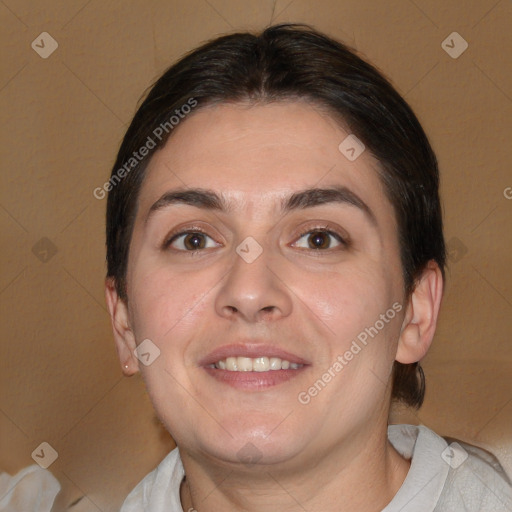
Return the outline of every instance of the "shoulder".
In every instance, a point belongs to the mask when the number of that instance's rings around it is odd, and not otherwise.
[[[388,430],[388,438],[398,452],[404,457],[411,460],[411,467],[405,481],[386,512],[394,510],[396,505],[406,506],[404,510],[438,512],[463,510],[469,512],[501,512],[512,509],[512,484],[496,457],[484,449],[456,439],[440,436],[426,426],[402,425],[389,425]]]
[[[160,510],[162,506],[168,506],[174,502],[180,503],[179,498],[179,488],[184,475],[184,471],[178,448],[176,447],[164,458],[156,468],[144,477],[130,493],[125,500],[121,508],[120,512],[139,512],[140,510],[151,511],[155,511]]]
[[[455,506],[463,506],[466,511],[479,511],[497,512],[512,510],[512,484],[510,478],[506,473],[495,455],[480,447],[452,438],[445,438],[448,444],[447,456],[452,458],[453,462],[448,473],[444,491],[440,500],[440,506],[447,510],[453,510]]]

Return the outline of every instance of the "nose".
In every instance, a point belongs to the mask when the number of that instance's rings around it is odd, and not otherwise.
[[[233,264],[216,296],[215,307],[218,315],[231,320],[240,318],[247,322],[272,321],[289,316],[292,309],[292,291],[288,288],[284,267],[279,267],[270,257],[268,249],[264,249],[262,253],[253,261],[249,263],[235,252]]]

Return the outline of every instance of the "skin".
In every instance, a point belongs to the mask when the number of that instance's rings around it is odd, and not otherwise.
[[[177,443],[187,476],[180,489],[183,509],[267,511],[340,510],[377,511],[386,506],[403,483],[410,465],[393,448],[386,437],[393,360],[408,363],[420,360],[428,350],[434,333],[442,294],[442,275],[433,261],[427,266],[412,295],[405,298],[395,215],[377,175],[378,163],[367,150],[352,163],[337,148],[349,133],[324,112],[298,100],[264,105],[220,105],[195,112],[177,127],[166,145],[153,156],[139,196],[139,205],[130,248],[127,278],[128,305],[117,297],[112,279],[107,279],[106,292],[120,363],[127,376],[141,370],[155,410]],[[311,364],[294,379],[263,390],[237,390],[211,377],[197,362],[214,349],[243,337],[263,339],[305,359]],[[280,215],[279,203],[288,194],[310,187],[324,187],[342,184],[360,197],[373,212],[375,223],[359,208],[349,204],[331,203]],[[306,406],[296,396],[313,385],[364,329],[371,326],[396,302],[404,307]],[[145,222],[150,208],[164,193],[184,186],[211,189],[224,196],[233,208],[226,212],[204,210],[190,205],[175,204],[154,212]],[[191,256],[182,237],[170,247],[161,247],[172,231],[192,230],[198,226],[207,232],[206,248]],[[147,337],[161,350],[160,356],[147,368],[136,359],[132,350]],[[256,260],[247,264],[234,250],[249,235],[264,249]],[[325,224],[351,241],[346,245],[325,234],[325,248],[311,249],[312,234]],[[255,447],[259,459],[251,464],[242,464],[238,452],[250,443]]]

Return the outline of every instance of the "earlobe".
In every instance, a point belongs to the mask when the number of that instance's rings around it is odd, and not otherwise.
[[[443,293],[443,280],[441,270],[436,262],[431,261],[424,270],[415,287],[409,299],[404,318],[397,348],[396,361],[405,364],[413,363],[421,360],[426,354],[432,342],[437,324],[438,316]]]
[[[123,373],[127,376],[135,374],[138,370],[138,363],[134,353],[136,346],[135,337],[130,325],[128,309],[124,300],[120,298],[117,292],[114,279],[109,277],[105,282],[105,297],[110,316],[118,356]]]

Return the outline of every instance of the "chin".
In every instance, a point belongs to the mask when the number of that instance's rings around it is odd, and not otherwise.
[[[270,465],[274,466],[277,464],[285,463],[291,460],[302,451],[299,449],[295,449],[289,445],[285,446],[272,443],[268,443],[264,447],[260,444],[256,444],[249,440],[231,443],[229,446],[220,446],[216,445],[207,447],[210,457],[217,462],[223,463],[232,468],[234,464],[238,471],[242,468],[249,470],[255,470]]]
[[[243,429],[239,427],[236,429],[228,428],[233,437],[229,436],[224,430],[220,437],[209,437],[201,442],[201,454],[206,454],[215,462],[223,462],[230,467],[234,464],[238,467],[256,468],[266,465],[273,465],[287,462],[304,452],[306,445],[303,430],[300,430],[300,439],[294,439],[291,435],[290,425],[281,431],[276,427],[280,422],[274,422],[271,428],[266,424]]]

